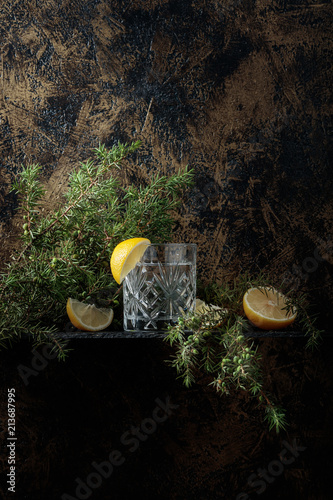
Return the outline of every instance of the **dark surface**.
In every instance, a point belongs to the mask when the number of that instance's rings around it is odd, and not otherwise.
[[[74,340],[70,343],[73,350],[65,363],[52,359],[44,360],[42,348],[32,352],[30,343],[22,343],[14,350],[0,352],[1,399],[0,408],[3,416],[6,412],[7,388],[16,387],[17,467],[17,498],[24,500],[59,500],[64,492],[75,497],[76,477],[85,481],[94,470],[92,464],[106,461],[113,450],[118,450],[126,460],[94,491],[90,498],[110,500],[130,500],[140,496],[150,499],[236,499],[241,492],[248,492],[251,498],[329,500],[331,496],[331,482],[333,434],[332,429],[332,339],[325,339],[319,351],[305,351],[303,339],[257,339],[268,390],[272,391],[287,411],[288,429],[277,435],[269,431],[256,401],[241,393],[219,398],[207,384],[209,380],[202,378],[189,389],[185,388],[165,361],[171,359],[172,349],[159,339],[120,340],[116,339]],[[261,468],[279,473],[280,454],[286,448],[286,443],[302,447],[294,461],[286,464],[278,476],[268,476],[273,482],[267,484],[265,493],[257,495],[258,485],[250,488],[248,478]],[[173,405],[178,405],[165,421],[149,427],[157,399],[165,403],[167,396]],[[151,434],[134,450],[134,442],[129,440],[132,427],[147,429]],[[0,436],[6,439],[6,424],[2,418]],[[1,453],[1,469],[6,470],[6,454]],[[35,369],[35,374],[22,373],[23,367]],[[284,457],[291,461],[293,455],[289,452]],[[0,488],[5,492],[3,481]]]
[[[108,147],[119,141],[143,140],[143,147],[122,172],[122,183],[145,183],[154,172],[168,173],[188,165],[196,170],[196,185],[184,199],[178,214],[175,239],[198,243],[198,274],[203,282],[228,280],[247,270],[269,272],[277,282],[283,278],[294,289],[308,292],[322,327],[332,330],[333,205],[332,200],[332,43],[331,30],[332,8],[331,2],[231,1],[151,0],[147,1],[95,0],[2,0],[0,8],[0,207],[1,263],[8,259],[23,225],[15,210],[18,201],[8,187],[23,163],[40,162],[47,191],[45,210],[58,203],[66,186],[68,173],[80,162],[91,156],[91,149],[103,141]],[[170,500],[246,500],[238,494],[246,491],[251,499],[281,499],[330,500],[332,496],[332,338],[325,338],[318,351],[305,351],[305,338],[253,338],[259,345],[267,388],[287,410],[288,430],[278,435],[268,431],[261,410],[245,393],[219,399],[203,378],[187,391],[165,361],[173,352],[160,338],[141,339],[100,338],[71,340],[71,357],[63,363],[37,356],[27,341],[0,352],[0,437],[6,444],[7,388],[16,388],[17,452],[17,495],[7,494],[6,477],[1,477],[0,493],[8,500],[59,500],[65,491],[75,498],[75,478],[87,479],[94,469],[91,463],[106,460],[112,450],[119,450],[126,461],[85,498],[123,500],[138,498]],[[159,398],[163,402],[168,395],[177,408],[133,452],[119,440],[133,426],[148,425]],[[260,469],[271,470],[263,494],[248,485],[248,478]],[[305,449],[281,470],[279,454],[295,441]],[[1,471],[7,471],[7,449],[2,445],[0,455]],[[21,378],[22,366],[35,372]]]
[[[89,332],[80,331],[73,328],[73,331],[69,332],[59,332],[57,335],[60,339],[73,340],[88,338],[95,339],[99,338],[119,339],[123,338],[130,339],[151,339],[160,338],[162,339],[166,337],[166,332],[135,332],[113,331]],[[287,331],[275,331],[253,330],[248,332],[244,332],[244,337],[255,338],[303,338],[307,338],[304,332],[291,330]],[[323,332],[322,337],[325,338],[333,336],[333,332]]]

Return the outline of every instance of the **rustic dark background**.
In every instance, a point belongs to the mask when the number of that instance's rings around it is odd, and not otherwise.
[[[305,1],[177,0],[122,1],[118,0],[17,0],[0,2],[1,91],[0,98],[0,204],[1,258],[7,260],[22,222],[15,218],[16,199],[9,191],[10,183],[22,164],[35,161],[42,165],[47,193],[46,205],[52,206],[59,199],[67,181],[67,174],[78,162],[91,156],[91,149],[103,141],[107,145],[141,139],[144,145],[126,171],[123,182],[144,182],[152,172],[168,173],[188,164],[196,170],[196,185],[187,196],[179,213],[176,240],[198,242],[200,276],[204,281],[229,279],[246,270],[270,272],[275,278],[285,277],[292,287],[309,292],[322,325],[329,330],[331,323],[333,243],[331,104],[332,72],[331,2]],[[244,396],[218,400],[203,382],[186,391],[163,362],[171,353],[160,340],[127,340],[74,341],[71,359],[63,365],[53,360],[25,385],[16,367],[21,364],[31,366],[34,355],[26,343],[1,353],[1,408],[4,413],[7,387],[17,388],[18,463],[18,499],[59,499],[64,491],[75,496],[75,477],[85,480],[92,471],[91,463],[104,461],[112,449],[121,449],[120,435],[152,414],[156,398],[166,397],[179,406],[134,453],[122,448],[126,461],[90,497],[126,500],[138,496],[166,499],[234,499],[244,491],[252,498],[297,498],[324,500],[331,498],[332,442],[332,340],[325,339],[318,353],[306,352],[303,339],[267,339],[258,341],[270,391],[276,393],[289,412],[290,428],[279,436],[269,433],[255,404]],[[259,494],[246,483],[250,475],[278,460],[279,453],[295,440],[305,449]],[[1,461],[6,471],[6,453],[2,447]],[[0,490],[6,496],[5,481]]]

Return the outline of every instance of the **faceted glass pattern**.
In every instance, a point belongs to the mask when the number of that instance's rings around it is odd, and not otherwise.
[[[195,310],[196,284],[196,244],[166,244],[164,245],[148,245],[146,251],[141,260],[136,266],[126,277],[123,283],[124,311],[124,331],[148,331],[165,330],[168,325],[176,324],[180,316],[185,312],[190,312]]]

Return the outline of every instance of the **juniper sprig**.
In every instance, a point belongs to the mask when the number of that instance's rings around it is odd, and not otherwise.
[[[45,191],[40,179],[41,165],[34,164],[23,167],[12,187],[19,200],[19,212],[22,216],[21,246],[14,254],[0,274],[0,345],[5,346],[27,335],[38,345],[45,342],[53,344],[61,360],[66,356],[66,342],[61,341],[57,334],[62,331],[68,319],[66,313],[66,300],[70,297],[103,307],[119,308],[119,289],[110,272],[109,260],[115,246],[124,239],[141,236],[156,242],[166,242],[172,238],[175,210],[181,202],[182,193],[193,182],[193,172],[187,169],[169,176],[156,176],[146,185],[122,187],[119,174],[123,160],[136,151],[140,145],[139,141],[128,145],[119,144],[109,149],[102,145],[95,149],[93,158],[81,163],[69,176],[67,189],[59,206],[46,214],[42,208]],[[119,327],[116,319],[114,326]]]
[[[175,353],[168,362],[173,366],[186,387],[190,387],[196,380],[197,376],[202,372],[209,376],[210,380],[209,385],[213,387],[218,395],[228,395],[235,390],[243,390],[257,398],[259,405],[265,407],[265,417],[268,421],[270,430],[274,427],[277,433],[286,427],[285,412],[264,389],[263,376],[260,364],[260,356],[254,344],[243,335],[247,325],[245,319],[225,309],[219,310],[208,305],[204,312],[196,313],[191,316],[180,319],[177,326],[170,328],[166,339],[174,347]]]
[[[238,276],[232,283],[211,283],[205,287],[201,286],[199,291],[206,305],[200,310],[192,314],[180,318],[177,325],[170,327],[165,340],[173,347],[174,354],[167,361],[176,371],[178,378],[182,379],[185,386],[189,387],[203,374],[210,379],[209,385],[220,395],[227,395],[236,390],[244,390],[257,399],[259,406],[264,408],[264,420],[268,421],[269,430],[274,429],[278,432],[286,427],[287,423],[285,411],[266,390],[264,382],[265,378],[261,365],[261,357],[253,339],[247,334],[254,330],[245,316],[242,306],[243,296],[250,287],[269,287],[272,283],[272,279],[263,275],[252,278],[247,274]],[[316,328],[312,318],[308,316],[304,296],[298,299],[290,293],[287,307],[293,310],[297,307],[297,326],[302,329],[307,340],[306,348],[317,344],[321,332]]]

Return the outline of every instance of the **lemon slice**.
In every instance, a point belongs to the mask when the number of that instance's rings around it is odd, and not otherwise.
[[[223,318],[223,316],[227,314],[228,310],[224,308],[214,305],[205,303],[203,300],[197,298],[196,300],[195,313],[200,314],[204,314],[209,312],[212,313],[212,322],[206,322],[206,326],[210,327],[215,326],[213,325],[218,326],[218,322],[220,322]]]
[[[227,310],[215,305],[205,303],[203,300],[197,298],[196,301],[195,312],[198,313],[204,313],[212,310],[219,311],[225,313],[227,312]]]
[[[150,240],[145,238],[132,238],[123,241],[117,245],[113,251],[110,261],[110,265],[112,274],[115,280],[119,284],[121,284],[126,275],[132,270],[139,261],[146,250],[147,246],[151,244]]]
[[[292,323],[295,319],[297,314],[295,309],[290,312],[290,308],[286,309],[287,305],[287,300],[285,296],[273,288],[259,287],[257,288],[251,288],[244,294],[243,301],[243,306],[245,314],[252,324],[261,329],[268,330],[272,329],[275,330],[286,327]]]
[[[195,308],[195,312],[198,313],[205,312],[208,308],[209,307],[203,300],[196,298]]]
[[[66,308],[68,316],[72,324],[77,328],[84,331],[99,331],[104,329],[110,325],[113,319],[114,313],[112,309],[102,308],[98,308],[94,305],[84,303],[72,298],[68,298]]]

